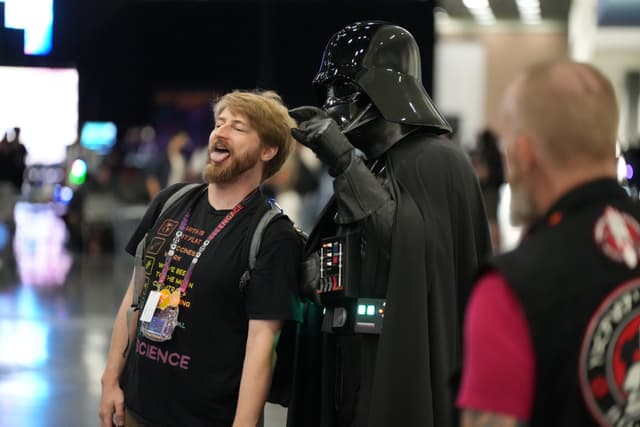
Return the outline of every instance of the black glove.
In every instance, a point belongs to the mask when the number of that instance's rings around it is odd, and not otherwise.
[[[291,129],[292,136],[301,143],[311,149],[321,161],[329,167],[329,174],[334,177],[340,175],[349,166],[354,148],[348,140],[340,130],[336,122],[328,116],[326,112],[320,108],[308,106],[304,106],[290,110],[289,114],[299,123],[299,127]]]

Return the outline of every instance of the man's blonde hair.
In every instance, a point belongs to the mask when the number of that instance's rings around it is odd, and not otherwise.
[[[290,132],[291,128],[296,127],[296,122],[289,116],[288,111],[281,98],[275,91],[244,91],[236,90],[225,95],[216,101],[214,108],[214,113],[216,120],[223,110],[228,109],[234,113],[246,115],[251,125],[257,132],[262,143],[270,147],[275,147],[279,150],[276,155],[265,164],[262,177],[263,181],[278,172],[293,150],[295,142]]]
[[[545,151],[556,164],[577,163],[581,164],[614,160],[619,114],[614,88],[608,79],[593,66],[569,61],[562,61],[537,65],[524,72],[517,81],[517,88],[514,106],[515,125],[541,142]]]

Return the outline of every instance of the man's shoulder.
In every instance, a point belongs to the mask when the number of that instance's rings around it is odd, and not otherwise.
[[[282,240],[301,240],[303,238],[293,222],[289,218],[286,214],[281,214],[273,218],[265,229],[264,233],[265,239]]]

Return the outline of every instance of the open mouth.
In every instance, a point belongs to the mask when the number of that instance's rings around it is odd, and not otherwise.
[[[216,144],[213,149],[213,150],[210,151],[210,160],[214,163],[219,163],[223,161],[230,156],[230,154],[229,150],[225,147],[219,144]]]

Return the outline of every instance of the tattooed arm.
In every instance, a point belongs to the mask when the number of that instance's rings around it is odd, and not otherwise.
[[[527,426],[526,422],[520,421],[513,417],[496,413],[466,409],[462,412],[461,419],[461,427],[525,427]]]

